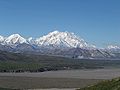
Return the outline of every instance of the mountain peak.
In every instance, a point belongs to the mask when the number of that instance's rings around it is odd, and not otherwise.
[[[7,39],[6,37],[5,43],[8,44],[13,45],[14,44],[18,44],[27,43],[26,39],[21,36],[22,35],[17,34],[14,34],[10,35]]]
[[[116,45],[110,45],[109,44],[108,49],[120,49],[120,47]]]
[[[49,33],[50,34],[56,34],[60,32],[57,30],[54,31]]]
[[[83,48],[88,46],[86,42],[82,39],[78,38],[75,34],[74,36],[74,33],[70,33],[66,31],[64,32],[55,31],[51,32],[47,35],[44,36],[37,39],[36,38],[36,43],[40,46],[45,46],[60,47],[69,47],[74,48],[78,47]]]
[[[21,35],[19,34],[11,34],[13,35],[9,35],[12,36],[21,37]]]
[[[60,34],[69,35],[73,35],[75,34],[67,31],[63,32],[61,32],[57,30],[54,31],[47,34],[49,35],[53,35]]]
[[[4,37],[2,36],[0,36],[0,43],[4,41]]]
[[[13,34],[8,37],[5,38],[1,36],[0,39],[0,44],[8,45],[12,46],[16,45],[14,46],[25,43],[27,44],[34,45],[41,47],[42,46],[46,48],[91,48],[91,45],[87,44],[82,38],[80,38],[73,33],[65,31],[66,32],[54,31],[49,33],[48,34],[36,39],[34,39],[31,37],[27,39],[23,38],[21,35],[17,34]]]

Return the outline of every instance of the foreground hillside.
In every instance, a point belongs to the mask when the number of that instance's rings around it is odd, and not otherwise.
[[[116,79],[109,80],[107,81],[103,81],[95,85],[84,88],[80,89],[77,90],[120,90],[120,78],[116,78]]]

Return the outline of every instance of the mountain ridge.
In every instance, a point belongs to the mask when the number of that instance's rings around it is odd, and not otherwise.
[[[64,38],[62,38],[62,39],[66,39],[66,37],[68,37],[68,40],[66,41],[64,43],[68,44],[68,45],[66,45],[67,47],[76,48],[79,47],[79,48],[90,47],[90,48],[99,48],[96,46],[91,44],[88,44],[85,40],[76,35],[74,33],[66,31],[65,32],[54,31],[49,33],[38,38],[33,38],[33,37],[25,38],[19,34],[13,34],[7,37],[0,35],[0,44],[5,45],[7,44],[7,45],[14,45],[14,44],[23,44],[23,43],[26,43],[26,44],[35,44],[35,45],[42,46],[42,43],[43,45],[46,45],[46,42],[44,40],[46,40],[47,37],[49,43],[48,43],[50,45],[51,44],[52,45],[52,44],[56,44],[57,43],[57,44],[60,44],[60,42],[63,42],[64,40],[61,40],[61,38],[63,36]],[[117,45],[109,45],[106,48],[103,48],[103,49],[120,49],[120,46]],[[52,39],[50,43],[49,39],[52,37]],[[72,41],[73,44],[72,45],[69,45],[71,42]],[[57,38],[54,37],[55,35],[57,36]],[[67,42],[70,40],[69,44]],[[54,41],[56,39],[57,42]],[[57,41],[58,39],[60,42]],[[70,37],[72,40],[70,40]],[[56,35],[57,33],[58,35]],[[67,34],[69,35],[67,36]],[[43,44],[43,42],[45,43]],[[60,37],[60,36],[62,36]],[[73,38],[73,37],[75,37]],[[58,37],[59,36],[59,37]],[[72,38],[71,37],[72,37]],[[49,39],[48,39],[49,38]],[[72,41],[73,40],[73,41]],[[54,42],[53,42],[54,41]]]
[[[48,34],[38,38],[34,39],[31,37],[27,39],[18,34],[13,34],[8,37],[6,37],[0,36],[0,50],[13,52],[18,53],[42,54],[53,55],[59,55],[67,57],[76,58],[90,58],[88,59],[97,58],[118,58],[120,53],[119,48],[115,46],[112,46],[112,45],[107,48],[103,49],[100,49],[93,45],[87,43],[84,39],[80,38],[73,33],[70,33],[66,31],[64,32],[55,31],[48,33]]]
[[[82,39],[77,36],[73,33],[70,33],[66,31],[67,32],[52,31],[54,32],[51,32],[48,34],[44,36],[34,39],[31,37],[27,39],[18,34],[13,34],[7,37],[0,36],[0,43],[4,45],[14,45],[26,43],[27,44],[31,44],[31,45],[33,44],[39,46],[49,46],[51,45],[56,46],[61,48],[62,47],[69,47],[74,48],[79,47],[81,48],[92,47],[92,45],[90,46]]]

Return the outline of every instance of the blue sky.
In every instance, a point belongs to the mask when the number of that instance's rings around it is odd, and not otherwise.
[[[52,31],[56,30],[73,32],[91,44],[95,44],[99,47],[103,47],[109,44],[115,44],[120,45],[120,0],[0,0],[0,35],[7,36],[14,33],[18,33],[22,35],[22,36],[29,37],[31,36],[36,38],[37,37],[44,35]]]

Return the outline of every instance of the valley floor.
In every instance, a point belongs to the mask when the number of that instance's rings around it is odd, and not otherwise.
[[[103,80],[106,80],[118,77],[120,77],[120,69],[88,69],[90,70],[87,69],[83,70],[67,70],[57,71],[53,71],[37,73],[6,73],[0,73],[0,87],[11,88],[29,89],[34,89],[35,88],[39,90],[43,90],[41,88],[47,89],[48,87],[48,90],[52,90],[50,88],[57,90],[59,90],[55,88],[68,88],[70,89],[86,87],[87,86],[92,85]]]

